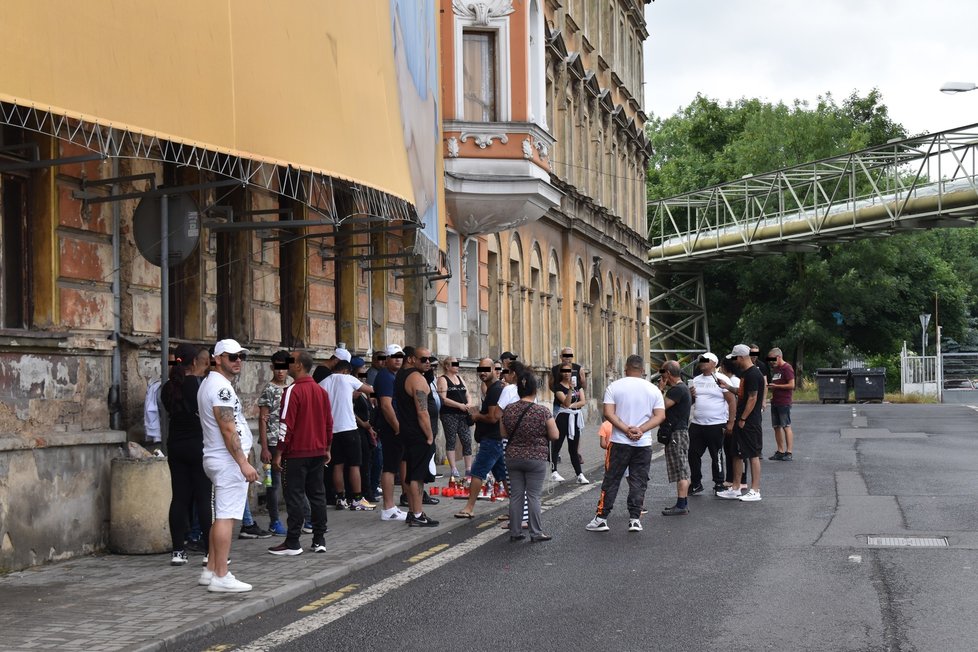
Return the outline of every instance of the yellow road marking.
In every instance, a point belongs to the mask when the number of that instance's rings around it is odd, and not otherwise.
[[[341,599],[358,588],[359,584],[351,584],[341,588],[334,592],[328,594],[319,599],[299,608],[298,611],[305,612],[315,611],[336,601]]]
[[[488,521],[481,523],[477,525],[477,529],[483,529],[494,525],[498,523],[498,521]]]
[[[231,644],[217,644],[205,649],[204,652],[224,652],[233,648],[234,646]]]
[[[450,544],[439,544],[429,549],[421,552],[405,560],[405,563],[416,563],[428,558],[448,548]]]

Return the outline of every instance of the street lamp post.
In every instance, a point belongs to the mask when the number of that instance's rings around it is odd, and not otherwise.
[[[971,82],[955,82],[945,82],[940,89],[942,93],[953,94],[972,91],[978,88],[978,84]]]

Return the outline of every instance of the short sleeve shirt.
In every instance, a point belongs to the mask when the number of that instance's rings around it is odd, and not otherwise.
[[[385,397],[393,399],[394,395],[394,383],[395,375],[387,369],[383,368],[377,373],[373,387],[379,406],[379,399]],[[389,432],[393,431],[391,427],[384,416],[383,411],[378,408],[377,415],[377,419],[380,429]]]
[[[353,394],[363,384],[359,378],[346,374],[334,373],[318,383],[329,394],[333,425],[333,429],[335,433],[357,430],[357,425],[353,408]]]
[[[498,406],[503,410],[511,404],[519,400],[518,392],[516,386],[513,384],[507,384],[502,389],[498,402]]]
[[[245,418],[242,405],[233,387],[226,377],[216,371],[210,371],[204,380],[197,394],[198,407],[202,427],[204,444],[203,453],[204,458],[224,461],[228,464],[238,465],[227,449],[214,413],[214,407],[227,407],[233,410],[235,424],[242,451],[248,456],[253,446],[253,436]]]
[[[699,374],[691,379],[689,383],[690,387],[695,389],[696,399],[692,406],[692,423],[700,425],[716,425],[725,424],[729,417],[729,409],[725,396],[727,390],[722,389],[712,375]],[[717,371],[716,378],[730,385],[730,379]]]
[[[487,439],[501,441],[501,436],[498,423],[488,423],[480,421],[476,423],[475,430],[475,437],[477,442]],[[499,405],[500,396],[503,389],[503,383],[497,381],[489,387],[483,400],[480,410],[480,414],[487,415],[491,407]]]
[[[280,421],[281,402],[282,396],[291,379],[287,378],[286,385],[278,385],[272,382],[268,382],[264,388],[257,402],[258,407],[268,407],[267,428],[267,438],[269,447],[277,445],[279,439],[281,426]]]
[[[794,380],[795,376],[793,369],[789,363],[785,362],[780,367],[773,365],[771,367],[771,378],[772,384],[770,385],[772,392],[771,404],[775,406],[788,406],[792,404],[793,393],[793,389],[784,389],[777,387],[776,383],[786,383]]]
[[[684,430],[688,429],[691,405],[691,396],[688,387],[683,383],[679,383],[667,389],[666,397],[673,401],[675,405],[666,408],[666,418],[672,425],[675,430]]]
[[[761,394],[764,389],[764,378],[760,369],[755,366],[751,366],[742,373],[740,386],[738,388],[737,416],[739,421],[743,413],[750,393],[758,393],[757,400],[746,420],[747,423],[760,429],[761,425],[761,411],[760,407],[762,398]]]
[[[547,437],[547,420],[552,417],[551,411],[544,406],[524,401],[518,401],[509,406],[503,411],[502,420],[508,436],[508,443],[506,447],[506,457],[514,459],[545,460],[549,459],[549,441]]]
[[[654,410],[665,408],[664,399],[659,389],[643,378],[626,376],[610,384],[606,389],[603,402],[606,405],[614,405],[616,414],[627,426],[638,426],[646,422],[653,416]],[[652,432],[645,432],[639,440],[633,441],[624,433],[614,427],[611,443],[640,447],[652,447]]]

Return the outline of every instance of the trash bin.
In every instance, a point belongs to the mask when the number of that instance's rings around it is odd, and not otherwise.
[[[823,404],[828,401],[842,402],[846,402],[848,398],[850,375],[850,370],[843,368],[823,368],[816,371],[816,377],[818,388],[818,398]]]
[[[884,398],[885,390],[885,368],[859,368],[851,370],[851,377],[854,390],[854,397],[857,402],[877,401],[882,402]]]
[[[164,457],[151,457],[146,459],[124,458],[114,458],[111,464],[110,519],[109,547],[112,552],[123,554],[152,554],[169,552],[172,546],[168,518],[171,493],[169,467]]]

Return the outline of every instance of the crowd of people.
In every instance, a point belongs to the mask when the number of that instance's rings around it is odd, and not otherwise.
[[[476,371],[480,386],[471,389],[459,372],[459,359],[449,356],[440,363],[427,347],[391,345],[373,354],[369,363],[340,346],[318,367],[308,351],[278,351],[271,356],[271,376],[258,397],[259,430],[256,444],[233,384],[250,352],[233,339],[219,340],[212,350],[186,343],[176,348],[168,379],[159,391],[168,424],[167,443],[173,493],[169,516],[173,547],[171,565],[188,564],[188,548],[202,551],[204,567],[197,583],[215,592],[243,592],[252,588],[227,571],[235,521],[242,520],[238,538],[285,537],[267,552],[285,557],[303,554],[302,534],[311,535],[310,552],[325,552],[329,505],[358,512],[379,511],[381,521],[405,523],[409,528],[438,526],[423,508],[439,501],[424,489],[437,478],[435,437],[441,424],[451,483],[466,488],[467,500],[454,518],[470,519],[487,482],[503,483],[511,499],[508,513],[510,541],[549,542],[541,520],[541,497],[546,479],[564,481],[557,468],[565,441],[577,484],[588,484],[579,450],[587,401],[587,372],[575,362],[573,348],[564,348],[551,371],[552,408],[538,402],[539,376],[511,352],[479,361]],[[698,360],[698,373],[686,383],[678,362],[663,363],[658,385],[646,380],[645,361],[635,354],[626,360],[624,377],[611,383],[604,393],[601,445],[607,452],[597,511],[586,530],[609,531],[608,519],[623,478],[628,480],[628,531],[641,532],[654,436],[663,444],[668,480],[676,485],[677,502],[661,511],[664,516],[689,514],[688,496],[703,492],[701,462],[704,452],[710,453],[713,490],[718,498],[760,501],[761,415],[769,388],[778,451],[769,459],[791,461],[793,440],[790,413],[794,374],[778,348],[768,354],[772,372],[757,365],[758,348],[738,344],[724,360],[731,374],[721,373],[717,356],[706,352]],[[251,516],[248,497],[252,482],[264,482],[269,528],[262,529]],[[265,472],[251,464],[253,447]],[[280,498],[284,499],[288,519],[280,520]],[[395,504],[395,486],[401,485],[400,501]]]

